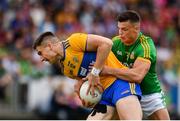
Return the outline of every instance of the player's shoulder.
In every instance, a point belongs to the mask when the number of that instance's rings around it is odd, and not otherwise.
[[[119,41],[120,39],[120,37],[119,36],[115,36],[111,39],[114,41]]]
[[[153,40],[150,36],[142,34],[140,38],[141,43],[142,42],[145,42],[151,44],[155,42]]]
[[[119,46],[121,46],[123,44],[119,36],[115,36],[112,38],[113,44],[112,50],[114,51],[118,49],[116,48],[119,48]]]
[[[140,38],[140,42],[141,46],[143,46],[145,48],[151,48],[151,50],[154,50],[155,48],[154,40],[149,36],[142,34]]]
[[[156,49],[153,39],[149,36],[142,34],[140,38],[140,41],[141,49],[145,50],[143,51],[148,54],[147,52],[153,53],[156,52]]]
[[[113,44],[114,45],[119,45],[121,42],[122,44],[122,42],[119,36],[115,36],[112,38]]]
[[[74,33],[70,35],[69,38],[77,38],[81,36],[87,36],[87,34],[85,33]]]
[[[88,34],[84,33],[74,33],[70,35],[67,39],[68,39],[70,43],[74,43],[75,44],[76,43],[77,44],[81,42],[85,43],[83,42],[87,40],[87,38]]]
[[[69,44],[73,50],[79,51],[84,50],[85,50],[86,46],[87,34],[83,33],[74,33],[70,35],[67,39],[69,43]]]

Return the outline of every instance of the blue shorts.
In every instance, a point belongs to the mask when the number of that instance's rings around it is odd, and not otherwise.
[[[126,81],[120,79],[116,79],[118,80],[115,80],[113,84],[112,84],[106,89],[105,90],[102,95],[102,97],[99,103],[100,104],[108,105],[111,106],[115,107],[116,103],[118,100],[123,98],[124,97],[131,95],[136,95],[140,100],[142,95],[140,87],[140,85],[135,83],[130,83]]]

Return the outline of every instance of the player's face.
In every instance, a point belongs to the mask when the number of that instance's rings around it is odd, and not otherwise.
[[[57,59],[57,55],[58,54],[54,53],[54,50],[53,52],[50,46],[38,46],[36,50],[37,50],[38,55],[41,56],[41,61],[47,61],[52,64],[53,62],[54,64],[57,60],[56,57]]]
[[[133,44],[136,40],[139,33],[139,28],[138,30],[137,25],[130,23],[132,22],[127,21],[125,22],[118,22],[119,36],[124,44],[128,45]]]

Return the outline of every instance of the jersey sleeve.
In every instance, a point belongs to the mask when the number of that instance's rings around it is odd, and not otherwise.
[[[156,49],[154,43],[152,39],[148,37],[142,37],[140,40],[141,45],[139,49],[138,50],[138,56],[137,54],[138,58],[138,59],[142,59],[146,61],[149,61],[147,60],[151,61],[151,63],[155,61],[156,61]]]
[[[73,50],[80,51],[85,51],[86,50],[87,38],[88,35],[83,33],[74,33],[76,34],[72,34],[67,40],[68,40],[70,45]]]

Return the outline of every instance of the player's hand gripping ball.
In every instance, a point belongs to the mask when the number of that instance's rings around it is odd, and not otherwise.
[[[87,81],[83,83],[80,89],[80,98],[87,102],[91,102],[90,103],[95,105],[96,104],[99,102],[102,96],[102,95],[98,89],[96,88],[95,87],[94,98],[91,91],[90,90],[88,94],[86,94],[88,89],[89,85],[88,81]]]

